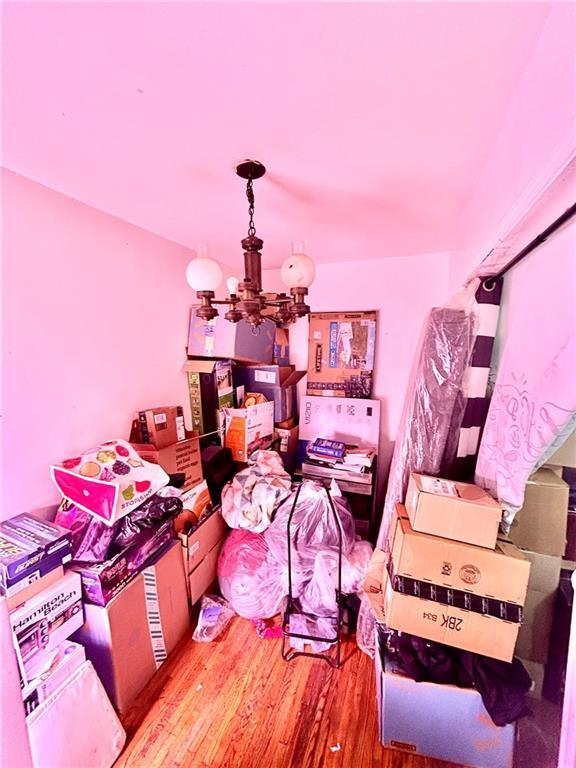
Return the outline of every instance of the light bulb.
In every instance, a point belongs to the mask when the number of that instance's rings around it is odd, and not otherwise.
[[[197,291],[216,291],[222,282],[223,276],[220,265],[214,260],[207,257],[208,250],[206,244],[197,244],[195,253],[200,254],[188,264],[186,271],[186,279],[191,288]]]
[[[304,287],[308,287],[313,283],[316,273],[316,268],[312,259],[303,253],[303,243],[295,240],[292,244],[292,254],[283,264],[281,270],[281,276],[284,283],[288,288]]]
[[[234,276],[231,276],[227,279],[226,284],[229,294],[230,295],[236,295],[239,283],[239,279]]]

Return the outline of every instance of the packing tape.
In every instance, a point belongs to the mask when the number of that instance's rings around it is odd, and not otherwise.
[[[149,632],[156,668],[158,669],[167,658],[167,654],[163,632],[159,607],[156,573],[154,565],[143,570],[145,594],[147,618]]]

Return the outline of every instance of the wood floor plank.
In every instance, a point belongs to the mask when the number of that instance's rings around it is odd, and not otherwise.
[[[458,768],[453,764],[385,749],[379,744],[373,662],[358,649],[352,637],[343,644],[344,664],[337,671],[321,660],[298,658],[288,663],[281,659],[280,640],[263,640],[258,638],[250,622],[238,618],[231,623],[224,636],[212,643],[195,643],[188,635],[138,698],[136,705],[122,719],[128,734],[128,743],[114,768],[297,768]],[[340,744],[339,751],[329,749]]]

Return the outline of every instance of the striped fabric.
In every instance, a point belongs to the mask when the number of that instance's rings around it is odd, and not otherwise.
[[[155,663],[157,670],[166,659],[167,655],[159,608],[156,575],[155,566],[147,567],[143,572],[147,615],[149,631]]]
[[[479,322],[478,331],[471,358],[466,395],[467,399],[460,429],[457,451],[451,474],[455,480],[473,480],[479,445],[489,406],[488,384],[492,354],[497,327],[502,293],[503,278],[498,278],[490,290],[486,289],[482,281],[475,295],[478,304]]]

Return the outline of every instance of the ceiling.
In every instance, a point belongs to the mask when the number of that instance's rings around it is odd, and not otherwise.
[[[450,251],[457,246],[458,222],[488,157],[549,8],[547,3],[411,3],[117,3],[14,3],[3,3],[3,164],[8,168],[99,209],[182,244],[209,243],[211,256],[227,264],[237,263],[248,224],[244,187],[233,171],[237,161],[249,156],[265,163],[269,173],[255,184],[257,232],[265,240],[265,266],[278,266],[289,252],[291,240],[304,240],[307,252],[320,262]]]

